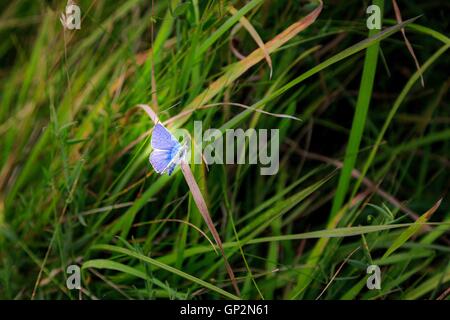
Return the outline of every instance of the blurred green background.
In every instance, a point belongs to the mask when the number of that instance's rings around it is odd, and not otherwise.
[[[179,169],[170,176],[155,174],[148,161],[152,122],[137,104],[149,104],[164,122],[187,110],[189,115],[171,123],[193,133],[193,120],[202,121],[204,128],[280,128],[280,170],[274,176],[260,176],[260,165],[191,165],[236,276],[242,299],[447,299],[450,280],[449,191],[450,172],[449,39],[449,1],[397,1],[403,20],[421,16],[404,27],[421,69],[417,68],[400,30],[391,1],[373,1],[382,8],[383,31],[366,29],[368,1],[325,1],[319,17],[306,28],[287,36],[284,31],[319,7],[318,1],[270,0],[76,1],[81,11],[81,30],[65,30],[59,19],[66,7],[66,1],[13,0],[0,3],[0,276],[0,299],[210,299],[237,298],[220,255],[216,254],[207,239],[211,237]],[[82,266],[82,290],[67,290],[68,265]],[[368,290],[366,267],[374,264],[381,266],[381,290]],[[270,52],[273,75],[258,46],[256,38],[264,40],[285,39]],[[301,121],[277,117],[227,104],[239,103],[273,113],[299,117]],[[259,49],[259,59],[244,58]],[[207,109],[196,109],[207,103],[219,104]]]

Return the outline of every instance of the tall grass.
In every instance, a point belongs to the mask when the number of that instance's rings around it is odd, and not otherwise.
[[[397,1],[403,21],[400,25],[390,1],[374,0],[383,10],[383,30],[367,30],[365,10],[369,2],[309,1],[178,1],[159,1],[127,0],[119,3],[78,1],[82,14],[81,30],[63,30],[58,17],[66,5],[61,1],[14,0],[0,5],[0,128],[0,299],[445,299],[450,278],[449,241],[450,216],[448,194],[450,144],[448,96],[448,23],[441,13],[449,6],[444,2]],[[155,174],[148,161],[152,125],[143,105],[149,105],[169,128],[182,127],[193,134],[195,120],[201,120],[204,129],[217,127],[222,133],[231,128],[280,129],[280,168],[275,176],[261,176],[259,165],[189,165],[198,190],[193,194],[179,168],[171,176]],[[223,259],[212,244],[217,237],[209,232],[197,205],[204,200],[221,240],[224,252],[235,275],[240,294],[234,290]],[[82,268],[82,291],[66,289],[67,266],[75,263]],[[366,286],[368,264],[379,264],[382,274],[381,290],[369,290]],[[421,65],[418,70],[401,35],[403,27]],[[417,82],[423,74],[425,87]]]
[[[375,78],[378,62],[380,44],[376,43],[366,50],[361,80],[356,107],[345,155],[344,164],[340,176],[335,196],[333,200],[331,218],[335,215],[342,205],[347,192],[351,177],[351,172],[355,165],[364,129]],[[381,15],[383,15],[384,1],[374,1],[373,5],[379,6]],[[375,35],[378,31],[376,28],[369,30],[369,37]]]

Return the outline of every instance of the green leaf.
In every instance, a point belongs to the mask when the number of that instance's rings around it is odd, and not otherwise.
[[[115,246],[109,245],[99,245],[94,249],[100,249],[118,253],[121,253],[148,263],[154,266],[165,270],[195,283],[201,286],[216,292],[222,295],[227,298],[235,300],[241,299],[235,295],[224,290],[214,285],[182,271],[156,260],[136,252],[123,248]]]
[[[441,203],[442,199],[440,199],[435,205],[424,214],[414,223],[398,237],[388,249],[384,255],[383,255],[382,259],[385,259],[399,248],[415,234],[419,231],[424,223],[426,223],[431,216],[439,207]]]
[[[170,288],[165,284],[159,280],[154,278],[150,278],[147,274],[139,270],[129,266],[114,261],[103,259],[92,259],[94,260],[89,260],[83,263],[82,268],[83,269],[93,268],[98,269],[105,269],[119,271],[151,282],[165,290],[170,294],[175,296],[180,299],[186,299],[186,296],[176,292]]]

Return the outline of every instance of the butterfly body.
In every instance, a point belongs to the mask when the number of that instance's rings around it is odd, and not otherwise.
[[[182,146],[178,141],[163,125],[158,123],[154,128],[151,140],[151,144],[153,151],[150,155],[149,160],[155,171],[161,174],[166,173],[170,176],[177,164],[179,164],[185,154],[186,146]]]

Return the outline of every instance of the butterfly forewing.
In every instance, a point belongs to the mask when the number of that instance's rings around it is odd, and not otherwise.
[[[179,145],[179,143],[173,136],[163,125],[158,123],[155,126],[152,134],[151,145],[153,149],[168,150],[172,150],[174,147]]]

